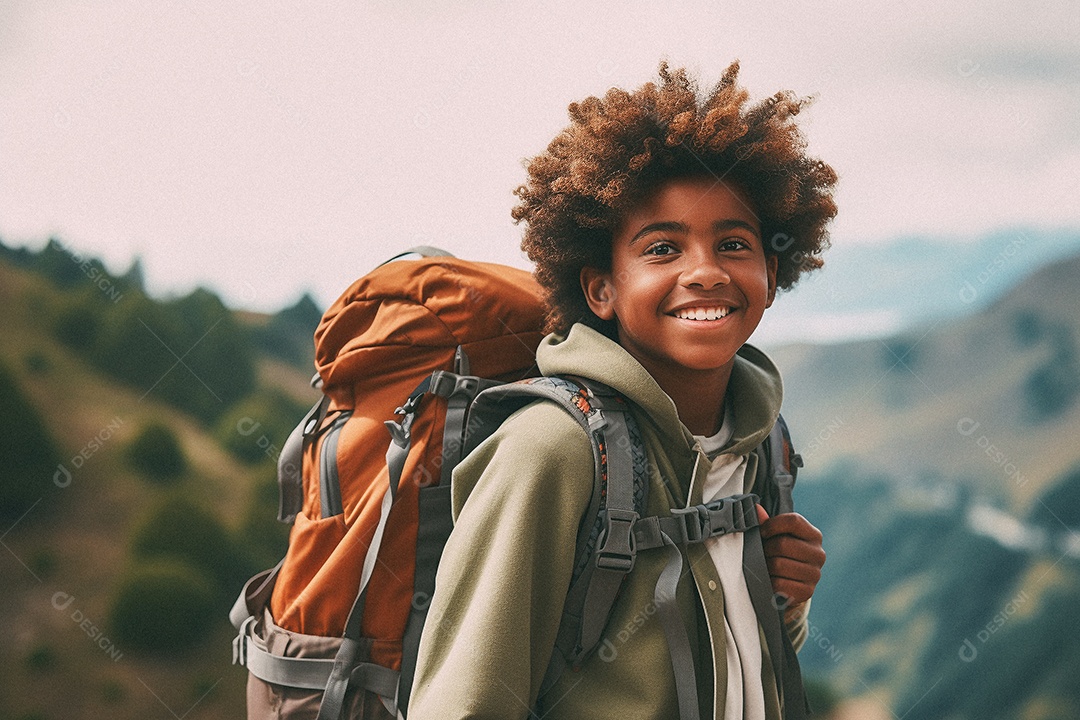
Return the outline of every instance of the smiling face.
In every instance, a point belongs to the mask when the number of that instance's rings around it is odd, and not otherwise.
[[[774,298],[777,258],[765,255],[759,223],[747,196],[736,187],[712,178],[680,178],[663,184],[623,218],[613,237],[611,270],[605,273],[588,267],[581,271],[582,286],[591,309],[599,318],[616,321],[619,343],[642,364],[666,391],[672,382],[704,381],[703,390],[718,382],[723,393],[736,353],[751,335]]]

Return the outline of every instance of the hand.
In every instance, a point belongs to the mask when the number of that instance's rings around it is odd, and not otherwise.
[[[761,505],[756,505],[765,556],[774,592],[787,599],[786,607],[789,612],[811,597],[821,576],[821,569],[827,557],[822,547],[822,533],[798,513],[784,513],[771,518]]]

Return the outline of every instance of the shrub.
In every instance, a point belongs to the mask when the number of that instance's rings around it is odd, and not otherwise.
[[[54,333],[59,340],[67,346],[78,351],[92,351],[99,330],[101,319],[101,313],[96,306],[85,302],[80,302],[76,300],[67,304],[57,312],[53,327]]]
[[[177,560],[199,572],[211,589],[217,602],[227,603],[251,573],[251,567],[245,556],[224,526],[212,513],[187,498],[175,497],[166,500],[151,511],[138,526],[133,539],[132,550],[135,558],[146,561]]]
[[[57,663],[56,653],[50,645],[43,643],[38,643],[30,650],[25,659],[26,666],[31,672],[38,673],[44,672],[53,669]]]
[[[175,561],[161,561],[135,566],[123,576],[108,617],[111,631],[122,645],[158,652],[168,652],[188,649],[206,637],[214,626],[219,610],[215,605],[213,589],[200,572],[186,563]]]
[[[277,389],[267,389],[252,395],[240,403],[222,418],[217,430],[217,436],[222,446],[238,459],[249,464],[264,462],[275,463],[286,439],[307,409]]]
[[[7,519],[19,517],[51,487],[51,480],[59,462],[59,453],[37,410],[23,393],[15,378],[4,365],[0,364],[0,465],[3,469],[0,473],[0,518]]]
[[[128,457],[133,468],[151,480],[159,482],[174,480],[187,469],[187,461],[179,442],[172,430],[166,425],[154,422],[144,427],[128,448]]]

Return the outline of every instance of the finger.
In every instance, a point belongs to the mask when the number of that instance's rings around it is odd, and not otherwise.
[[[771,558],[784,557],[821,568],[826,562],[826,555],[824,549],[818,544],[805,541],[790,535],[782,535],[767,539],[763,544],[764,553],[767,559]]]
[[[815,565],[804,563],[788,558],[779,557],[766,560],[770,576],[774,582],[782,579],[809,585],[813,588],[821,579],[821,568]]]
[[[761,532],[763,538],[768,538],[780,535],[791,535],[813,543],[820,544],[823,538],[822,533],[799,513],[785,513],[773,517],[766,523],[762,523]]]
[[[762,505],[756,503],[755,507],[759,524],[763,526],[769,519],[769,515]]]
[[[789,607],[795,605],[801,604],[812,597],[814,591],[814,587],[805,583],[801,583],[786,579],[778,579],[773,581],[773,591],[787,599],[786,605]]]

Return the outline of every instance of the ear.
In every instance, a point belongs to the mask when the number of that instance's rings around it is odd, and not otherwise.
[[[611,320],[615,317],[614,306],[615,293],[610,274],[588,267],[583,267],[580,273],[580,282],[583,293],[589,306],[593,313],[603,320]]]
[[[766,264],[768,287],[768,292],[766,308],[771,307],[775,297],[777,288],[776,281],[776,277],[778,266],[778,255],[770,255],[766,257]]]

